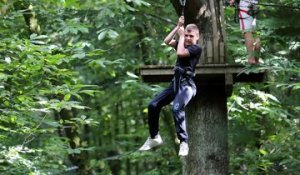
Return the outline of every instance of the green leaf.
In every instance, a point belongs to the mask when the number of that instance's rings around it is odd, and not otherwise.
[[[86,55],[83,51],[82,53],[78,53],[73,55],[72,58],[77,58],[81,59],[86,57]]]
[[[261,154],[265,156],[267,153],[268,152],[262,149],[259,149],[259,151]]]
[[[4,105],[7,107],[10,107],[10,103],[8,101],[4,101]]]
[[[65,7],[69,7],[70,8],[74,7],[78,9],[80,8],[80,6],[78,2],[77,1],[79,0],[65,0]]]
[[[100,41],[104,39],[107,33],[107,31],[103,30],[105,31],[100,32],[98,36],[98,40]]]
[[[133,73],[129,72],[126,72],[127,75],[131,77],[136,79],[139,78],[138,76]]]
[[[119,35],[116,31],[110,29],[110,31],[109,29],[107,33],[108,33],[109,38],[114,39],[116,39]],[[99,40],[99,37],[98,38]]]
[[[46,35],[38,35],[34,33],[35,34],[30,35],[30,40],[37,40],[42,39],[46,39],[49,37]]]
[[[86,55],[91,56],[96,56],[104,54],[106,51],[101,49],[95,49],[95,50],[88,52],[88,54]]]
[[[46,43],[47,42],[35,40],[31,40],[31,42],[32,44],[45,45]]]
[[[79,93],[88,94],[86,95],[94,96],[95,91],[93,90],[80,90]]]
[[[79,149],[72,149],[70,148],[66,150],[69,152],[67,153],[72,154],[80,154],[81,152],[81,150]]]
[[[65,101],[69,101],[71,96],[71,94],[66,94],[64,97],[64,99]]]

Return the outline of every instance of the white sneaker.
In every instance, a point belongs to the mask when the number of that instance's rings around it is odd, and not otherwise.
[[[181,156],[187,156],[189,151],[189,148],[187,143],[185,142],[181,142],[179,151],[178,155]]]
[[[141,148],[138,149],[141,151],[146,151],[151,149],[162,144],[163,144],[163,142],[161,137],[159,134],[155,136],[156,137],[152,139],[151,137],[148,138]]]

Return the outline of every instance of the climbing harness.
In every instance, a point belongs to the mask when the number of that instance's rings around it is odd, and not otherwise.
[[[239,20],[238,20],[239,18],[243,19],[244,18],[239,17],[239,12],[242,12],[247,14],[252,17],[253,17],[255,23],[256,19],[256,18],[259,12],[259,8],[258,3],[253,3],[249,1],[249,5],[247,7],[248,10],[241,9],[239,5],[239,2],[241,1],[235,1],[235,9],[234,20],[237,24]]]
[[[186,0],[179,0],[181,7],[181,16],[184,16],[184,9],[186,2]]]
[[[183,85],[188,82],[191,78],[195,77],[195,73],[191,71],[181,67],[177,66],[174,69],[175,75],[173,81],[174,92],[176,92],[177,93],[181,85]]]
[[[182,68],[178,66],[177,65],[174,69],[175,73],[177,71],[182,75],[184,76],[195,77],[195,73],[191,71],[184,68]]]

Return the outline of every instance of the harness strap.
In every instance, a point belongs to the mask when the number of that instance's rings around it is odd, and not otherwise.
[[[175,75],[173,81],[174,92],[176,92],[177,94],[179,87],[180,89],[181,83],[181,81],[185,80],[183,79],[188,79],[194,77],[195,77],[195,73],[191,71],[185,69],[178,66],[177,65],[174,69]]]
[[[250,15],[248,10],[244,10],[239,8],[238,11],[240,13],[245,13],[251,16],[252,15]],[[239,18],[242,19],[246,19],[248,17],[244,18],[243,18],[241,14],[239,14]]]
[[[174,69],[175,73],[178,72],[183,76],[195,77],[195,73],[186,69],[182,68],[178,66],[177,65]]]
[[[249,10],[247,10],[239,9],[239,11],[249,14]]]
[[[237,24],[238,22],[238,18],[242,19],[246,19],[241,17],[240,12],[245,13],[253,17],[253,19],[254,17],[255,19],[259,12],[259,7],[257,3],[252,3],[252,1],[246,1],[250,3],[248,6],[240,6],[240,5],[236,0],[235,5],[235,11],[234,20]],[[241,9],[240,7],[246,7],[248,10]]]

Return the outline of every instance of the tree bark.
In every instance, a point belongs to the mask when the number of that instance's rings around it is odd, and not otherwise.
[[[75,117],[74,112],[73,110],[62,109],[59,113],[59,118],[63,120],[64,122],[64,128],[65,135],[69,140],[69,144],[72,149],[76,149],[82,146],[82,141],[80,137],[80,135],[78,131],[78,126],[77,128],[76,124],[70,123],[68,123],[69,120]],[[82,175],[87,175],[91,173],[87,165],[87,161],[88,153],[85,151],[81,151],[80,153],[76,154],[71,154],[70,153],[69,158],[73,165],[78,167],[77,172]]]
[[[183,175],[226,175],[228,172],[228,164],[229,160],[228,156],[227,125],[227,109],[225,87],[221,85],[198,85],[197,94],[195,98],[190,103],[187,108],[187,127],[189,135],[189,143],[190,151],[188,156],[183,161]]]
[[[7,7],[3,5],[4,6],[0,6],[0,15],[6,15],[7,9]],[[1,4],[5,4],[6,5],[7,4],[7,0],[0,0]]]

